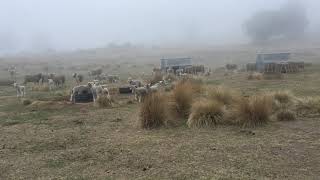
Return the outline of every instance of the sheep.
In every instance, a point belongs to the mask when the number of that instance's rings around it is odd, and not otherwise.
[[[88,74],[90,77],[94,76],[92,77],[97,77],[101,75],[103,71],[100,67],[99,69],[96,69],[88,72]]]
[[[16,88],[17,95],[18,99],[20,97],[25,97],[25,93],[26,95],[25,90],[25,86],[22,86],[17,83],[15,83],[13,84],[14,88]]]
[[[24,83],[22,84],[27,84],[29,82],[33,82],[34,84],[37,83],[41,82],[42,76],[42,75],[40,72],[39,74],[33,75],[26,75],[24,79]]]
[[[109,82],[112,83],[116,83],[120,80],[119,76],[115,75],[108,75],[107,77]]]
[[[51,92],[53,89],[55,84],[53,80],[54,79],[48,79],[48,83],[49,89]]]
[[[143,86],[141,81],[137,80],[132,80],[132,79],[130,76],[128,79],[128,82],[130,86],[141,87]]]
[[[16,80],[16,76],[17,72],[16,71],[16,67],[14,66],[10,66],[12,67],[8,68],[8,72],[10,73],[11,80]]]
[[[60,76],[55,76],[51,79],[54,81],[54,85],[57,87],[60,87],[64,85],[65,81],[65,76],[63,75],[58,75]]]
[[[96,101],[100,96],[104,95],[108,95],[109,98],[110,94],[109,96],[109,89],[108,91],[107,87],[104,87],[101,85],[96,81],[94,81],[94,83],[89,82],[88,85],[91,89],[93,96],[93,101],[96,102]]]
[[[136,101],[141,102],[142,102],[145,97],[148,93],[148,89],[145,87],[138,87],[132,86],[132,92],[134,95]]]
[[[73,73],[72,76],[74,79],[77,85],[78,84],[79,85],[83,80],[84,79],[83,75],[77,73]]]

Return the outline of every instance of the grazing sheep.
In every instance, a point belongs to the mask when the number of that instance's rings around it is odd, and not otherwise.
[[[16,75],[17,71],[16,73],[16,67],[14,66],[12,66],[8,68],[8,72],[10,73],[11,80],[16,80]]]
[[[17,95],[18,99],[20,97],[25,97],[25,93],[26,95],[25,90],[25,86],[22,86],[17,83],[15,83],[13,84],[14,88],[16,88]]]
[[[49,89],[51,92],[53,89],[55,84],[53,80],[54,79],[48,79],[48,83]]]
[[[83,75],[77,73],[73,73],[72,77],[73,77],[76,83],[79,84],[83,81],[84,78]]]
[[[230,71],[236,70],[238,68],[237,64],[226,64],[226,69]]]
[[[107,76],[109,83],[117,83],[120,79],[118,75],[109,75]]]
[[[65,81],[65,76],[64,75],[60,75],[58,76],[54,76],[52,80],[54,81],[54,84],[56,87],[60,87],[64,85]]]
[[[93,84],[89,82],[88,85],[91,89],[93,95],[93,99],[95,103],[96,101],[99,97],[103,95],[108,95],[109,97],[109,92],[107,88],[102,86],[103,85],[99,85],[99,83],[94,82]]]
[[[132,79],[130,76],[128,79],[128,82],[130,86],[141,87],[143,86],[142,82],[138,80],[132,80]]]
[[[23,85],[24,84],[28,84],[26,83],[31,82],[35,84],[41,82],[42,76],[42,75],[40,72],[39,74],[33,75],[26,75],[24,81]]]
[[[101,75],[103,71],[103,70],[99,68],[100,69],[93,70],[88,72],[89,76],[92,77],[97,77]]]
[[[138,87],[132,86],[132,93],[134,94],[135,98],[136,101],[141,102],[143,101],[145,97],[148,93],[148,89],[145,87]]]

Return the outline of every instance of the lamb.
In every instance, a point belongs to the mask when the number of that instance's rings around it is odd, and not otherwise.
[[[128,80],[129,85],[131,86],[135,86],[136,88],[141,87],[143,86],[141,81],[137,80],[131,80],[133,79],[129,77]]]
[[[25,86],[22,86],[17,83],[15,83],[13,84],[14,88],[16,88],[17,95],[18,99],[20,97],[25,97],[25,93],[26,95],[25,90]]]
[[[145,87],[138,87],[132,86],[132,93],[134,94],[135,98],[136,101],[141,102],[143,101],[145,97],[148,93],[148,89]]]
[[[119,76],[115,75],[108,75],[107,77],[109,82],[112,83],[116,83],[120,80]]]
[[[53,80],[54,79],[48,79],[48,83],[49,89],[51,92],[53,89],[55,84]]]
[[[65,82],[65,76],[64,75],[60,75],[58,76],[54,76],[52,80],[54,81],[54,85],[58,87],[63,86]]]
[[[83,75],[77,73],[73,73],[73,75],[72,76],[78,85],[82,82],[84,78]]]
[[[34,84],[37,83],[41,82],[42,76],[42,75],[40,72],[39,74],[33,75],[27,75],[26,74],[25,79],[23,84],[27,84],[29,82],[33,82]]]
[[[103,95],[107,95],[108,97],[110,96],[109,93],[108,89],[105,87],[104,87],[95,81],[94,81],[93,85],[92,83],[88,83],[88,85],[91,89],[93,95],[93,99],[95,103],[97,99]]]
[[[98,69],[90,71],[88,73],[90,77],[97,77],[101,75],[103,71],[102,69]]]

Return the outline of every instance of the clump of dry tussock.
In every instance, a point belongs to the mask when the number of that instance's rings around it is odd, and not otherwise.
[[[253,73],[250,73],[247,78],[249,80],[262,80],[263,79],[263,75],[260,73],[255,73],[257,72]]]
[[[320,112],[320,97],[314,97],[312,98],[304,98],[299,100],[297,104],[297,111],[301,114],[319,114]]]
[[[291,92],[287,91],[276,91],[278,92],[274,92],[273,95],[274,99],[280,103],[281,104],[288,104],[292,102],[293,98],[293,96]]]
[[[296,119],[295,113],[289,110],[285,109],[277,113],[277,120],[282,121],[292,121]]]
[[[36,85],[32,86],[32,91],[38,91],[45,92],[49,91],[49,86],[47,85]]]
[[[237,116],[238,118],[238,123],[244,127],[253,127],[267,123],[272,113],[272,97],[268,95],[264,95],[256,96],[258,95],[247,98],[243,98],[239,101],[235,107],[236,118]]]
[[[209,98],[213,100],[221,103],[225,105],[230,105],[235,102],[239,99],[239,94],[238,94],[234,91],[229,88],[223,87],[224,86],[219,86],[217,87],[212,87],[208,89],[208,94]]]
[[[166,106],[166,101],[164,95],[163,95],[159,93],[152,93],[147,96],[142,103],[140,107],[140,112],[139,125],[141,128],[148,129],[156,128],[161,126],[164,125],[167,117]]]
[[[112,107],[112,98],[111,100],[110,96],[106,95],[101,95],[103,96],[99,96],[97,99],[97,101],[96,101],[99,107],[104,107],[102,108],[108,107]]]
[[[222,120],[224,112],[224,108],[223,104],[220,103],[215,101],[201,100],[192,104],[191,114],[190,115],[188,119],[187,124],[190,128],[197,127],[195,128],[212,127],[216,126],[221,120]]]
[[[191,83],[189,82],[179,82],[175,87],[173,90],[173,98],[176,105],[176,110],[178,113],[180,115],[184,117],[188,117],[193,99],[194,93],[193,87]]]

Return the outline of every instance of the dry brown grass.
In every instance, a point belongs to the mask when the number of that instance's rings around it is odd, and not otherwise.
[[[282,110],[277,113],[277,120],[282,121],[292,121],[296,119],[295,113],[289,110],[285,109]]]
[[[97,103],[99,107],[105,108],[112,107],[112,99],[109,97],[111,96],[105,95],[101,96],[100,95],[98,99],[97,97]]]
[[[243,98],[239,101],[235,107],[236,118],[237,117],[238,117],[238,121],[241,126],[246,127],[254,127],[259,125],[266,124],[270,118],[270,117],[272,113],[272,97],[268,95],[258,95],[247,98]]]
[[[274,92],[273,95],[274,99],[280,103],[281,104],[288,104],[292,102],[293,98],[293,96],[291,92],[287,91],[276,91],[278,92]]]
[[[33,85],[32,87],[32,91],[33,91],[48,92],[49,90],[49,86],[47,85]]]
[[[147,96],[142,103],[140,107],[140,117],[138,122],[140,127],[146,129],[150,129],[157,128],[163,125],[165,125],[166,117],[167,117],[166,104],[165,96],[159,93],[152,93]]]
[[[190,128],[196,128],[213,127],[215,126],[222,120],[224,112],[223,104],[220,103],[215,101],[201,100],[192,104],[191,114],[190,115],[188,119],[187,124]]]
[[[209,87],[208,92],[208,94],[209,98],[213,100],[221,103],[225,105],[230,105],[235,102],[239,99],[239,94],[238,94],[234,91],[229,88],[223,87],[224,86],[219,86],[217,87]]]
[[[302,115],[311,114],[320,114],[320,97],[316,97],[310,98],[304,98],[299,100],[296,107],[299,114],[304,114]]]
[[[193,87],[191,83],[189,82],[179,82],[175,87],[173,90],[173,98],[176,105],[176,110],[178,113],[180,115],[184,117],[188,117],[193,99],[194,93]]]

